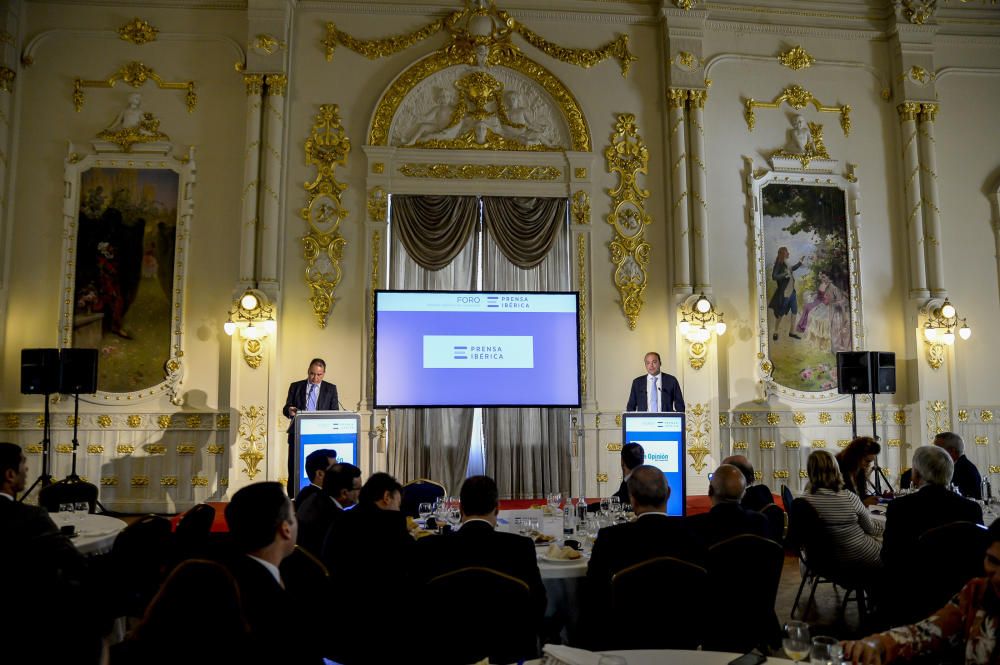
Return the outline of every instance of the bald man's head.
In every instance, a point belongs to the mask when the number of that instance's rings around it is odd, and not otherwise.
[[[755,481],[754,469],[748,458],[742,455],[732,455],[722,460],[721,464],[735,466],[742,472],[746,481],[746,485],[749,487]]]
[[[746,480],[740,469],[730,464],[722,464],[714,472],[709,488],[709,492],[713,505],[724,503],[739,503],[743,497],[746,489]]]
[[[637,515],[647,512],[665,512],[667,501],[670,495],[670,489],[665,477],[661,470],[649,465],[640,465],[634,469],[627,483],[627,487],[633,508]]]

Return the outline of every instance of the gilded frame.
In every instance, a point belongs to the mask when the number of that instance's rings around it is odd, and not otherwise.
[[[166,155],[131,153],[101,153],[82,156],[71,150],[65,161],[63,212],[64,223],[62,293],[59,328],[59,348],[73,348],[78,303],[76,284],[83,175],[92,169],[147,171],[168,171],[177,174],[177,192],[173,257],[168,317],[169,343],[162,368],[163,376],[158,382],[132,391],[112,392],[99,389],[94,395],[80,395],[81,400],[97,404],[134,402],[165,395],[175,406],[183,403],[179,390],[184,368],[184,308],[186,261],[194,201],[193,196],[196,173],[193,151],[186,157],[178,158]]]
[[[785,397],[804,401],[829,400],[838,397],[836,382],[836,352],[863,348],[862,304],[860,287],[858,230],[860,222],[858,183],[851,166],[845,175],[835,174],[825,169],[801,169],[787,170],[757,169],[747,175],[748,208],[750,212],[754,259],[753,265],[757,319],[757,373],[766,394],[776,393]],[[791,364],[785,357],[794,357],[794,353],[782,354],[780,344],[810,344],[808,335],[799,331],[807,301],[816,300],[819,288],[812,289],[812,299],[805,292],[796,294],[798,309],[802,314],[789,315],[789,323],[771,326],[771,321],[776,318],[769,306],[773,293],[772,271],[776,260],[772,229],[781,223],[779,218],[765,217],[766,190],[769,186],[803,188],[827,199],[840,198],[830,190],[843,192],[843,238],[846,263],[840,280],[830,280],[839,283],[840,292],[849,302],[848,306],[839,308],[842,326],[833,326],[834,314],[830,314],[830,341],[826,349],[815,341],[811,341],[826,357],[826,372],[817,366]],[[823,381],[818,389],[807,389],[806,384],[820,382],[813,379],[814,371]],[[850,326],[849,335],[834,333],[835,329],[844,332],[843,325]],[[799,334],[802,339],[783,339],[791,332]],[[814,276],[819,270],[805,265]],[[788,381],[790,371],[799,378]],[[807,282],[803,285],[813,287],[817,282]],[[779,368],[775,365],[783,362],[787,365]]]

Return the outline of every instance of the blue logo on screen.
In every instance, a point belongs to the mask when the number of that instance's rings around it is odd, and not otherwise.
[[[499,306],[498,302],[499,298],[498,296],[487,296],[488,304],[487,306],[491,308],[498,308]]]
[[[463,360],[468,358],[468,346],[453,346],[454,356],[455,359],[463,359]]]

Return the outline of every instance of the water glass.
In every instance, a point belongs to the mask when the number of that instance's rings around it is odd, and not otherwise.
[[[812,638],[812,645],[810,651],[810,665],[841,665],[843,652],[840,643],[836,638],[824,636],[821,636]]]
[[[554,493],[548,495],[548,504],[554,514],[560,512],[560,506],[562,498],[560,493]]]
[[[800,621],[789,621],[784,625],[783,632],[783,640],[782,645],[789,658],[797,662],[802,661],[809,657],[811,644],[808,623]]]
[[[89,502],[76,502],[75,505],[75,511],[79,514],[89,514]]]
[[[600,512],[602,516],[606,517],[610,514],[610,509],[611,497],[602,497],[600,500]]]
[[[421,520],[425,520],[433,514],[434,506],[432,503],[427,502],[418,504],[418,514]]]

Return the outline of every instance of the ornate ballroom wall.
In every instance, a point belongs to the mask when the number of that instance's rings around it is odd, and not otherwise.
[[[163,378],[138,390],[81,397],[78,462],[81,475],[102,486],[102,501],[117,510],[174,510],[286,472],[283,403],[288,382],[304,377],[309,358],[323,356],[345,406],[363,413],[365,472],[385,468],[387,413],[370,411],[370,288],[386,283],[386,192],[572,196],[573,283],[583,292],[584,407],[574,414],[574,487],[596,496],[618,483],[619,415],[646,350],[658,350],[683,387],[689,410],[689,492],[701,493],[712,465],[732,450],[749,454],[765,483],[798,485],[811,448],[837,449],[851,434],[849,397],[787,385],[772,361],[766,296],[773,254],[764,255],[762,183],[833,185],[845,192],[852,347],[896,353],[897,393],[877,398],[875,418],[890,478],[908,466],[909,450],[943,429],[960,432],[980,470],[1000,473],[999,373],[990,342],[1000,325],[1000,131],[1000,6],[989,0],[847,0],[835,4],[810,0],[571,0],[498,2],[495,10],[461,13],[465,3],[254,0],[56,2],[6,0],[0,4],[0,437],[26,445],[33,472],[40,466],[42,397],[20,394],[20,349],[69,345],[73,320],[72,266],[81,164],[182,170],[182,226],[174,269],[171,347]],[[462,136],[445,132],[435,91],[469,77],[507,105],[507,120]],[[163,135],[161,153],[144,152],[149,136],[114,158],[97,139],[137,90]],[[277,331],[250,345],[222,330],[236,299],[251,286],[274,307]],[[726,317],[727,332],[692,345],[678,326],[700,292]],[[975,333],[950,345],[926,343],[923,327],[947,297]],[[57,478],[70,470],[73,403],[66,396],[53,402],[53,466]],[[820,127],[796,150],[787,141],[796,112]],[[871,432],[871,403],[859,399],[858,429]]]

